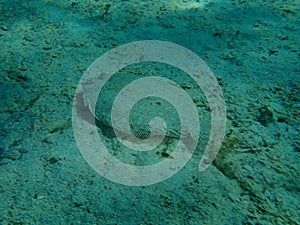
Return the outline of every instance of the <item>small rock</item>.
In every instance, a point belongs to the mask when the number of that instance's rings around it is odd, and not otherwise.
[[[1,30],[6,31],[8,31],[8,28],[4,25],[2,25],[0,26]]]
[[[4,152],[3,157],[7,159],[9,159],[13,161],[21,158],[22,156],[22,152],[18,149],[11,149],[11,150]]]
[[[249,171],[253,171],[253,168],[249,165],[245,165],[244,168],[245,169]]]
[[[32,42],[33,40],[34,39],[30,36],[26,36],[23,38],[27,41]]]
[[[42,49],[45,50],[49,50],[53,48],[50,46],[43,46]]]

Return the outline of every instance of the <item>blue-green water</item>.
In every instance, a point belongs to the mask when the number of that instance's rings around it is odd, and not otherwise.
[[[299,224],[300,174],[300,137],[299,133],[300,91],[299,49],[300,32],[299,1],[261,1],[217,0],[205,1],[187,0],[161,1],[155,0],[115,1],[79,0],[66,1],[52,0],[0,0],[0,91],[1,95],[0,114],[0,224],[159,224]],[[141,40],[157,40],[171,42],[187,48],[202,58],[209,67],[221,87],[226,105],[226,132],[221,148],[212,164],[202,172],[198,171],[199,163],[209,138],[212,111],[204,94],[195,81],[185,73],[169,66],[153,66],[149,63],[131,65],[118,73],[122,78],[113,77],[106,88],[117,92],[134,79],[150,76],[160,76],[174,80],[191,98],[199,117],[200,132],[197,146],[192,157],[184,167],[168,179],[148,186],[127,186],[111,181],[100,175],[90,166],[82,155],[73,130],[74,115],[72,109],[78,83],[86,70],[101,55],[119,46]],[[163,143],[150,152],[138,152],[123,145],[116,137],[110,123],[105,123],[110,116],[108,107],[95,113],[88,106],[85,93],[81,93],[81,110],[89,113],[81,120],[87,122],[97,113],[97,131],[99,139],[103,139],[110,155],[125,163],[138,166],[150,165],[167,160],[172,164],[177,158],[172,155],[179,138],[174,130],[179,130],[180,125],[170,126]],[[140,123],[144,118],[147,122],[142,128],[130,127],[134,134],[145,139],[151,134],[147,123],[157,110],[167,123],[181,122],[171,106],[172,112],[159,111],[167,102],[153,97],[148,107],[134,106],[138,116],[131,117],[131,123]],[[106,106],[112,106],[114,97],[104,89],[98,100]],[[167,171],[162,170],[157,174],[150,174],[152,178]],[[106,164],[109,171],[111,165],[106,158]],[[187,107],[187,102],[181,102],[181,107]],[[181,64],[189,65],[188,61]]]

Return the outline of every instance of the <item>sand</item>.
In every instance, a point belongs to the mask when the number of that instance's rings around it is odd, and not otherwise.
[[[299,127],[300,97],[299,51],[299,1],[244,1],[240,0],[190,1],[115,1],[75,0],[69,1],[47,0],[24,1],[16,0],[0,0],[0,91],[1,95],[0,180],[0,224],[248,224],[299,224],[300,186],[299,178],[300,142]],[[146,39],[168,41],[184,46],[200,56],[212,70],[222,88],[227,107],[227,129],[223,145],[212,165],[202,172],[198,172],[198,166],[207,138],[207,125],[203,126],[203,139],[192,158],[182,170],[167,180],[153,185],[141,187],[126,186],[112,182],[99,175],[87,164],[77,147],[72,128],[72,106],[76,87],[84,72],[92,62],[104,53],[123,44]],[[112,154],[130,163],[137,163],[131,152],[125,154],[118,142],[106,135],[107,145],[114,149]],[[196,101],[204,123],[209,119],[207,104],[200,93]],[[169,149],[159,149],[165,153],[154,156],[154,161],[164,159]],[[188,81],[185,86],[194,85]]]

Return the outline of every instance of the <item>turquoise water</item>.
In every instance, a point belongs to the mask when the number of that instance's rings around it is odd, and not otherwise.
[[[299,1],[181,0],[164,1],[160,0],[112,1],[82,0],[61,1],[57,0],[0,0],[0,91],[1,95],[0,164],[0,224],[224,224],[299,224],[300,187],[299,176],[300,144],[299,125],[300,99],[299,48],[300,32]],[[174,147],[179,141],[180,122],[180,116],[168,102],[153,96],[134,106],[130,124],[133,135],[145,140],[151,135],[149,121],[156,115],[163,117],[169,125],[162,143],[150,151],[141,152],[127,147],[117,138],[111,123],[110,109],[120,90],[135,79],[157,76],[172,80],[190,96],[199,118],[200,131],[197,145],[190,160],[178,171],[171,166],[175,172],[170,178],[144,186],[124,185],[109,179],[90,165],[79,146],[74,125],[73,101],[85,114],[79,114],[83,123],[96,125],[96,132],[111,156],[127,164],[138,166],[152,165],[165,161],[172,163],[178,160]],[[226,131],[221,148],[213,162],[206,170],[199,172],[199,162],[205,150],[213,122],[211,116],[212,110],[203,91],[187,72],[168,65],[145,63],[137,63],[124,68],[113,76],[99,95],[96,113],[89,105],[89,94],[93,93],[94,89],[78,93],[78,84],[90,65],[100,56],[119,46],[141,40],[160,40],[183,46],[199,56],[207,64],[221,88],[226,106]],[[131,183],[130,171],[112,171],[108,160],[104,163],[115,179],[120,174]],[[163,170],[139,178],[151,180],[167,172]],[[181,101],[179,105],[185,110],[184,116],[190,118],[187,102]],[[192,139],[187,131],[182,133],[187,137],[183,143],[188,148]],[[127,98],[121,109],[126,107],[131,98]],[[191,66],[189,59],[179,63]],[[170,95],[176,99],[176,92]],[[144,57],[145,49],[140,52]],[[76,102],[80,96],[82,102]],[[124,55],[122,51],[117,57]],[[196,126],[196,122],[188,125]]]

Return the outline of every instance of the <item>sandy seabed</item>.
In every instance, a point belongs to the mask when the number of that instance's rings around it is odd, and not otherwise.
[[[120,1],[72,0],[68,1],[50,0],[0,0],[0,91],[1,95],[0,164],[0,224],[204,224],[299,224],[300,198],[300,137],[299,133],[300,93],[299,47],[300,33],[299,1],[246,1],[242,0],[188,1],[152,1],[148,0]],[[227,108],[227,130],[223,145],[213,164],[202,173],[197,170],[204,144],[200,144],[193,157],[181,171],[166,181],[146,187],[131,187],[114,183],[98,175],[86,162],[77,148],[72,129],[72,104],[77,84],[84,72],[92,62],[104,53],[123,44],[145,39],[168,41],[184,46],[200,56],[209,66],[221,85]],[[110,141],[115,155],[123,157],[130,163],[135,163],[122,150],[115,141]],[[199,110],[208,112],[206,104],[201,97],[193,96]],[[194,86],[190,81],[183,80],[181,85],[188,90]],[[130,68],[127,73],[140,74],[140,68]],[[155,155],[159,160],[169,153]]]

